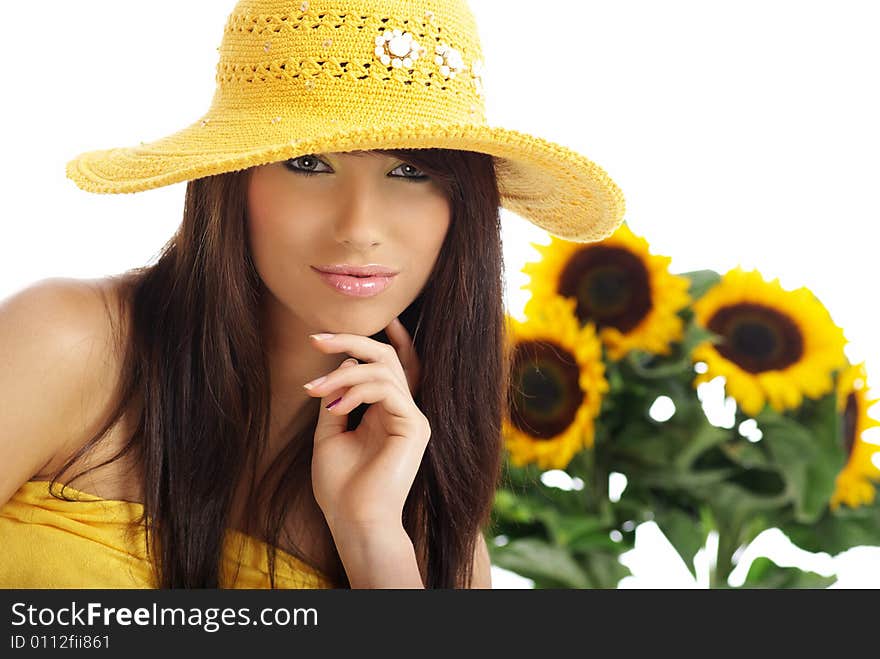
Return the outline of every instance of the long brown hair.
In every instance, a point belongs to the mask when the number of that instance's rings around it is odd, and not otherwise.
[[[268,513],[260,528],[268,541],[271,588],[275,588],[275,552],[288,507],[301,496],[311,496],[310,466],[319,399],[304,409],[313,417],[278,456],[255,492],[257,458],[268,442],[270,413],[269,369],[260,324],[264,286],[251,259],[246,224],[249,169],[193,180],[187,184],[182,224],[160,252],[155,263],[120,274],[120,318],[130,318],[129,327],[115,327],[122,369],[115,407],[102,428],[53,476],[52,483],[101,439],[122,415],[132,409],[134,423],[126,445],[112,458],[83,472],[114,461],[131,451],[144,485],[143,522],[159,588],[217,588],[221,585],[221,555],[234,492],[249,464],[253,470],[248,502],[262,501],[271,488]],[[471,585],[475,541],[488,523],[501,468],[501,418],[505,411],[509,356],[505,353],[504,278],[498,191],[494,158],[477,152],[428,149],[380,151],[414,165],[442,185],[451,203],[452,219],[432,275],[421,293],[401,315],[421,361],[423,378],[414,400],[430,422],[431,438],[403,510],[403,524],[423,562],[427,588],[457,588]],[[327,575],[338,587],[351,587],[337,551],[334,572]],[[349,429],[356,427],[368,406],[361,405],[350,413]],[[382,331],[370,338],[390,343]]]

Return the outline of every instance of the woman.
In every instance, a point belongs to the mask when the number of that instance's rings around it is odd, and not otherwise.
[[[504,206],[560,237],[583,241],[603,239],[623,221],[623,195],[600,167],[564,147],[485,123],[477,26],[465,1],[350,2],[347,14],[332,11],[333,3],[241,0],[227,20],[217,72],[217,92],[205,118],[151,145],[85,153],[68,164],[68,176],[85,190],[101,193],[134,192],[188,180],[183,221],[155,264],[92,283],[47,281],[14,296],[0,308],[0,358],[13,365],[0,380],[4,400],[62,400],[34,416],[8,407],[0,426],[11,430],[0,439],[0,585],[7,587],[277,587],[328,587],[490,587],[488,555],[481,533],[489,518],[501,461],[500,429],[507,383],[499,206]],[[69,429],[76,400],[89,402],[79,434]],[[39,380],[24,355],[36,356],[51,374]],[[46,313],[54,313],[64,329],[47,329]]]

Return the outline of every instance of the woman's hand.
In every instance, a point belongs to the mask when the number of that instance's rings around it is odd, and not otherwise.
[[[411,391],[416,391],[420,378],[420,364],[409,334],[396,317],[385,330],[394,347],[360,335],[338,334],[323,340],[310,339],[315,348],[326,353],[348,353],[364,363],[348,360],[327,375],[324,381],[308,390],[310,395],[323,397],[316,428],[311,471],[314,495],[331,528],[348,527],[369,530],[401,525],[403,507],[422,459],[431,432],[429,422],[414,402]],[[347,432],[348,413],[362,403],[370,404],[357,428]],[[338,400],[336,404],[327,410],[327,405]]]

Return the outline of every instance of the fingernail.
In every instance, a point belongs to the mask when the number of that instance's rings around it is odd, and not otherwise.
[[[310,389],[320,384],[327,379],[327,376],[323,376],[318,378],[303,385],[305,389]]]
[[[333,334],[325,333],[319,333],[321,334],[310,335],[310,338],[320,341],[320,340],[324,340],[332,338],[336,335]]]

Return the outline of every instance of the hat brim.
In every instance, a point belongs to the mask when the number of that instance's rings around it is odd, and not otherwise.
[[[312,131],[302,140],[291,134],[280,136],[280,130],[273,135],[245,136],[228,123],[198,122],[172,135],[138,146],[92,151],[81,154],[66,164],[66,175],[85,191],[106,194],[139,192],[199,178],[248,168],[310,154],[380,149],[425,148],[455,149],[480,152],[494,156],[502,207],[525,218],[554,236],[572,241],[589,242],[601,240],[611,235],[624,219],[625,203],[621,190],[601,167],[569,148],[519,131],[480,124],[440,124],[432,123],[327,131],[320,135]]]

